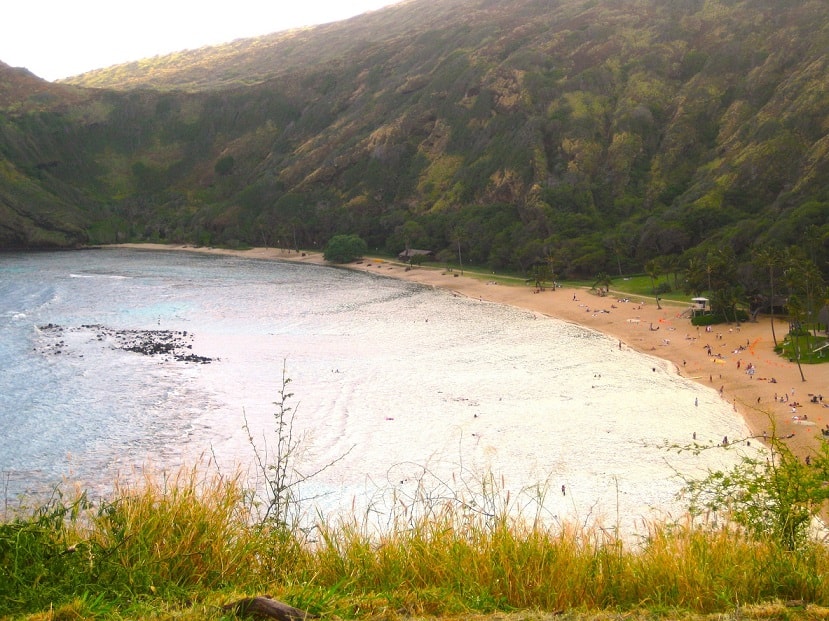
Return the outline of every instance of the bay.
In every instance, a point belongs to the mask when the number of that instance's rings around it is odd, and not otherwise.
[[[0,470],[7,500],[47,489],[66,478],[104,496],[118,478],[135,478],[148,467],[166,472],[206,461],[223,474],[241,469],[256,486],[253,452],[245,427],[247,423],[259,451],[274,449],[275,406],[286,375],[296,438],[301,440],[297,464],[303,474],[318,472],[303,490],[325,516],[369,507],[383,518],[390,498],[411,497],[424,482],[445,496],[479,488],[490,480],[517,505],[539,503],[551,519],[636,524],[644,517],[681,514],[678,471],[695,473],[736,460],[735,454],[709,450],[698,456],[664,449],[669,444],[717,444],[723,436],[742,437],[749,433],[743,422],[715,392],[678,376],[669,363],[625,349],[604,335],[528,312],[385,277],[331,267],[191,253],[108,250],[0,255]],[[182,355],[145,355],[124,348],[125,338],[175,336]]]

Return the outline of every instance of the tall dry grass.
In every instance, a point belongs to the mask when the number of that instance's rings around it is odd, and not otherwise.
[[[404,511],[389,518],[390,529],[369,529],[365,515],[329,523],[321,515],[312,529],[295,531],[256,522],[251,497],[237,478],[208,475],[193,469],[170,476],[148,476],[135,483],[117,485],[111,498],[100,504],[88,503],[84,497],[58,499],[28,514],[8,517],[0,524],[0,616],[26,614],[66,606],[80,610],[79,617],[137,616],[136,605],[168,610],[265,592],[312,612],[347,617],[369,614],[451,614],[513,610],[685,610],[703,614],[728,610],[741,605],[778,600],[798,600],[827,605],[829,594],[822,578],[829,569],[826,547],[815,542],[792,554],[773,540],[756,541],[737,529],[704,527],[690,523],[650,523],[639,541],[623,541],[610,529],[546,522],[533,515],[527,520],[508,512],[509,502],[474,505],[448,496],[419,512]],[[218,607],[207,607],[204,614],[220,616]]]

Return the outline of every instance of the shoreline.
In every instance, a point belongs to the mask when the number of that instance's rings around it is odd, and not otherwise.
[[[782,359],[774,353],[770,322],[767,317],[756,323],[712,325],[711,332],[691,325],[689,318],[680,316],[691,305],[663,301],[661,311],[652,300],[635,297],[625,302],[612,293],[603,297],[586,288],[563,287],[538,293],[533,287],[498,284],[424,265],[408,269],[405,264],[377,259],[366,259],[361,262],[335,266],[373,273],[444,289],[460,295],[515,307],[591,329],[617,339],[619,345],[672,363],[677,374],[718,392],[743,419],[755,438],[777,433],[801,459],[815,451],[822,440],[821,430],[829,423],[829,364],[803,366],[804,382],[796,364]],[[272,248],[237,250],[161,244],[117,244],[108,247],[156,251],[182,251],[235,256],[246,258],[289,261],[331,266],[319,252],[297,252]],[[780,341],[789,328],[785,320],[775,319],[775,330]],[[822,395],[826,388],[825,405],[811,402],[812,395]],[[755,373],[747,372],[751,364]]]

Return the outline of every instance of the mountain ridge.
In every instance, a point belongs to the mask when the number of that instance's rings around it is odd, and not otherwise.
[[[91,241],[164,240],[202,243],[319,246],[335,233],[357,233],[376,251],[396,252],[408,245],[431,248],[447,261],[460,243],[470,261],[502,269],[525,270],[544,257],[555,256],[562,272],[574,275],[637,269],[653,257],[676,256],[683,261],[727,245],[739,256],[764,243],[794,244],[806,237],[822,257],[829,257],[829,59],[829,8],[812,0],[782,3],[763,0],[683,0],[669,5],[651,0],[512,0],[454,0],[438,3],[410,0],[345,22],[304,29],[100,70],[57,84],[84,95],[61,111],[50,105],[22,116],[63,124],[76,141],[51,146],[78,155],[75,177],[66,174],[64,157],[46,158],[63,164],[38,171],[44,187],[68,187],[95,206],[81,210],[92,224],[82,226]],[[5,111],[6,153],[18,171],[40,164],[7,145],[20,143],[21,121]]]

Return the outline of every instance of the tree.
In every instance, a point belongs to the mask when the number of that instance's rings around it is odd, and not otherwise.
[[[461,243],[464,237],[464,233],[460,226],[457,226],[452,229],[451,234],[451,239],[457,243],[457,251],[460,271],[462,276],[464,272],[463,265],[461,247]]]
[[[667,281],[672,274],[673,278],[673,288],[677,289],[678,274],[680,270],[680,255],[672,254],[660,257],[660,265]]]
[[[412,245],[425,236],[425,230],[421,224],[413,220],[407,220],[401,225],[395,228],[395,233],[403,237],[404,247],[407,253],[411,250]]]
[[[778,540],[789,550],[795,550],[805,542],[813,519],[820,515],[829,499],[829,486],[824,485],[829,473],[829,443],[822,442],[817,452],[809,456],[808,464],[800,460],[780,438],[774,434],[768,439],[769,453],[742,455],[738,464],[729,471],[709,471],[704,479],[685,481],[684,493],[689,498],[692,515],[710,511],[721,514],[745,528],[748,533],[758,538],[772,537]],[[731,443],[730,447],[690,447],[694,451],[718,449],[731,450],[739,443]]]
[[[650,260],[645,263],[644,268],[646,273],[650,278],[652,287],[652,291],[656,294],[656,280],[659,276],[661,272],[661,266],[659,261],[655,258]]]
[[[804,336],[807,350],[811,351],[811,333],[809,329],[809,324],[814,322],[818,302],[823,303],[826,290],[825,282],[819,269],[798,247],[788,248],[785,257],[786,267],[784,274],[787,283],[792,293],[789,297],[787,305],[790,316],[790,340],[794,348],[795,357],[800,370],[801,378],[805,381],[801,365],[801,350],[799,336]]]
[[[232,173],[235,163],[235,158],[231,155],[221,157],[214,165],[214,170],[218,175],[222,176],[226,176]]]
[[[774,325],[775,291],[775,277],[777,269],[782,265],[783,259],[782,252],[777,248],[773,246],[766,246],[755,252],[755,259],[761,267],[767,271],[770,293],[769,304],[770,308],[771,328],[773,338],[774,346],[778,346]]]
[[[791,290],[802,297],[804,304],[803,313],[807,322],[812,323],[819,306],[822,306],[825,300],[826,285],[818,266],[797,247],[791,247],[786,254],[786,269],[784,273],[788,284]]]
[[[544,284],[553,280],[553,274],[549,263],[545,262],[538,263],[533,266],[530,272],[530,277],[533,281],[537,290],[542,292],[544,289]]]
[[[806,382],[801,363],[801,354],[799,337],[802,331],[803,306],[798,295],[791,295],[788,300],[787,306],[790,316],[790,324],[789,339],[793,349],[793,353],[802,381]],[[809,331],[805,331],[807,335]]]
[[[686,293],[690,293],[695,296],[701,295],[707,288],[707,275],[705,262],[702,258],[695,256],[690,259],[685,273],[685,287]]]
[[[744,292],[738,281],[737,274],[737,260],[732,248],[726,247],[709,252],[706,257],[705,268],[711,299],[711,307],[713,312],[720,315],[728,322],[734,321],[739,324],[739,316],[737,312],[737,306],[742,297]]]
[[[356,235],[336,235],[330,239],[324,251],[324,260],[336,263],[348,263],[364,256],[367,251],[367,244],[363,239]]]
[[[620,235],[617,235],[606,237],[604,241],[605,245],[609,248],[616,258],[616,263],[618,271],[618,275],[621,277],[623,273],[621,258],[623,253],[628,246]]]
[[[606,272],[601,272],[596,275],[596,279],[592,287],[593,288],[599,287],[600,293],[608,294],[609,288],[612,283],[612,279]]]

